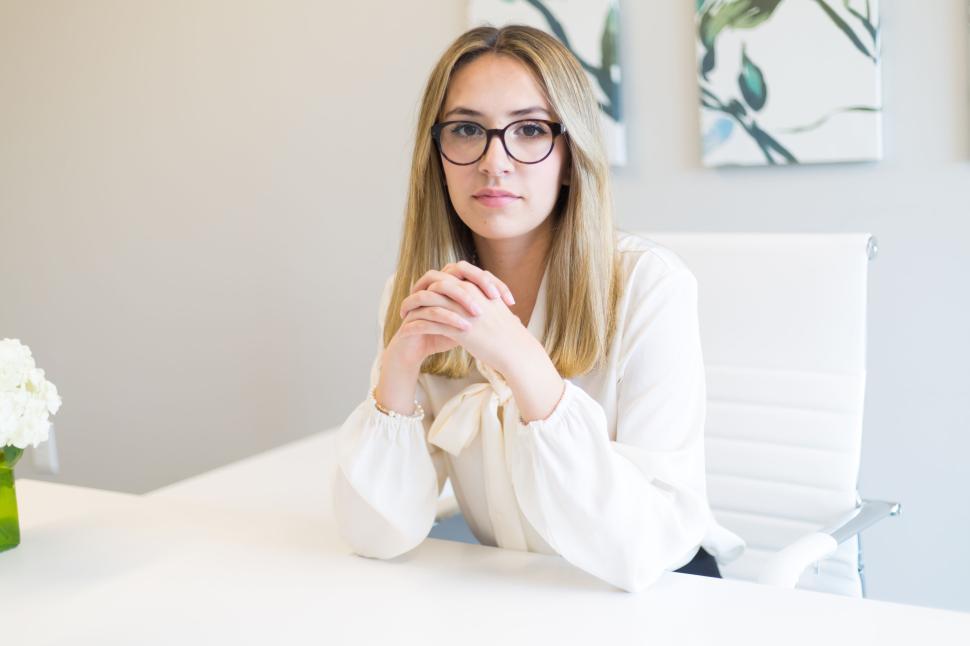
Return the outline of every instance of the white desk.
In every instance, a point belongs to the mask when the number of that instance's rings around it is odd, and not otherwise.
[[[671,573],[645,592],[629,595],[575,568],[557,557],[430,539],[403,556],[387,561],[357,557],[340,541],[332,519],[329,485],[334,466],[333,433],[324,433],[139,497],[21,479],[17,483],[22,522],[22,546],[0,555],[0,581],[5,589],[0,604],[0,642],[14,644],[374,644],[395,643],[436,644],[587,644],[594,643],[725,644],[970,644],[970,614]]]

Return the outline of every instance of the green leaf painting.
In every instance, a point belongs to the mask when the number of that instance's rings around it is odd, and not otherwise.
[[[704,165],[765,165],[876,160],[881,157],[880,38],[878,0],[695,0],[703,153]]]
[[[706,51],[702,60],[702,76],[706,76],[715,66],[715,46],[717,37],[723,29],[729,27],[735,29],[751,29],[760,25],[769,18],[781,0],[709,0],[705,2],[698,2],[699,26],[699,38]]]
[[[521,24],[536,27],[553,35],[569,49],[589,76],[598,99],[604,137],[610,160],[613,165],[624,165],[626,160],[625,131],[622,118],[621,97],[621,80],[619,54],[619,17],[617,0],[469,0],[469,27],[484,24],[499,26],[507,24]]]
[[[738,81],[741,92],[747,104],[755,111],[760,110],[765,104],[767,97],[767,88],[765,84],[763,73],[748,57],[744,48],[742,48],[742,66]]]

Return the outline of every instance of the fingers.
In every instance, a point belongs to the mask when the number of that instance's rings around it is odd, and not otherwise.
[[[466,310],[462,309],[460,304],[441,294],[427,290],[423,290],[412,294],[404,299],[401,304],[401,308],[399,314],[402,319],[406,317],[410,311],[420,307],[438,306],[454,310],[462,310],[457,313],[463,314]],[[472,316],[477,316],[481,313],[481,309],[473,303],[472,309],[467,311]]]
[[[450,277],[468,281],[474,284],[488,297],[493,299],[501,297],[508,306],[514,305],[515,301],[509,288],[491,273],[463,260],[456,263],[448,263],[441,271],[431,270],[425,273],[412,287],[411,292],[427,289],[431,283]]]
[[[482,269],[466,261],[462,260],[456,263],[449,263],[441,271],[454,275],[477,285],[484,294],[493,299],[501,297],[509,306],[514,305],[515,301],[507,286],[490,272]]]
[[[440,335],[450,338],[455,335],[456,331],[454,328],[444,324],[434,322],[423,319],[414,319],[416,320],[405,322],[396,334],[402,338],[420,335]]]
[[[445,330],[454,335],[455,330],[464,331],[470,328],[470,322],[458,314],[444,307],[430,306],[428,307],[420,307],[409,312],[401,327],[403,331],[406,327],[409,333],[421,333],[446,334]]]
[[[451,279],[434,282],[429,285],[426,291],[439,294],[444,296],[459,304],[463,308],[474,316],[480,315],[482,310],[475,300],[482,297],[482,295],[478,288],[465,281]]]
[[[437,281],[456,278],[454,275],[437,270],[429,270],[411,286],[411,295],[421,290],[426,290],[429,285],[434,282]]]

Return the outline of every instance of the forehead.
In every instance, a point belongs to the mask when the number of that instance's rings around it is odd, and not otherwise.
[[[542,107],[551,115],[552,109],[537,79],[526,65],[512,57],[488,53],[481,56],[463,66],[451,77],[442,110],[442,115],[457,107],[478,111],[489,117],[498,118],[523,108],[535,106]]]

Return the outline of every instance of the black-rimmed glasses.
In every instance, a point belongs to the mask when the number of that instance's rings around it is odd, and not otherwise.
[[[542,161],[551,154],[557,136],[567,132],[562,124],[546,120],[528,119],[513,122],[500,129],[486,129],[483,125],[470,121],[450,121],[433,124],[431,134],[441,154],[450,162],[459,165],[468,165],[479,161],[485,154],[493,136],[499,137],[508,156],[521,163],[534,164]]]

